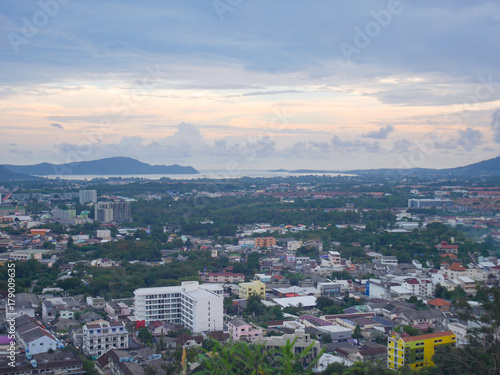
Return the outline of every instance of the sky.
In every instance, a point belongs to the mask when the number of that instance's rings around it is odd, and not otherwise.
[[[450,168],[500,156],[500,3],[495,1],[443,0],[336,1],[262,0],[171,0],[167,1],[91,0],[10,0],[0,4],[0,164],[66,163],[124,155],[149,163],[190,165],[201,170],[323,169],[336,170],[387,168]]]

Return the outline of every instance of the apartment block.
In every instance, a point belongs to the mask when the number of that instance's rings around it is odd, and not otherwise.
[[[131,207],[130,202],[120,201],[115,201],[111,202],[99,202],[94,205],[95,219],[99,221],[104,223],[108,223],[112,221],[119,222],[125,222],[131,220]]]
[[[258,237],[254,239],[254,246],[257,247],[269,247],[276,246],[277,241],[275,237]]]
[[[203,273],[200,277],[201,282],[213,283],[235,283],[242,282],[246,279],[244,274],[225,272],[221,272],[217,273]]]
[[[286,342],[294,343],[292,350],[295,355],[298,355],[311,345],[312,347],[308,354],[300,359],[303,367],[309,366],[318,356],[321,350],[320,342],[311,338],[310,335],[301,330],[297,330],[292,334],[284,334],[283,336],[263,337],[259,339],[259,342],[263,344],[267,348],[278,348],[283,347],[288,343]]]
[[[265,299],[266,288],[264,283],[263,283],[259,281],[251,281],[253,282],[240,283],[239,286],[239,298],[246,299],[250,297],[252,295],[256,295],[261,298]]]
[[[87,202],[96,203],[97,201],[97,191],[95,190],[80,190],[79,193],[79,202],[82,204],[89,203]]]
[[[454,347],[456,346],[456,335],[451,331],[447,331],[434,333],[416,336],[402,337],[395,333],[388,339],[387,358],[388,367],[392,369],[397,369],[405,366],[414,370],[423,367],[430,367],[434,365],[432,359],[434,355],[436,348],[441,346],[448,345]]]
[[[135,319],[139,321],[144,321],[146,325],[156,321],[160,321],[175,324],[181,324],[189,329],[193,332],[212,331],[223,330],[223,291],[221,285],[211,284],[200,284],[194,280],[188,282],[182,282],[181,286],[136,289],[134,293]]]
[[[96,358],[113,348],[122,349],[128,348],[129,335],[124,323],[122,322],[108,322],[104,320],[99,320],[83,326],[83,352],[88,356]]]

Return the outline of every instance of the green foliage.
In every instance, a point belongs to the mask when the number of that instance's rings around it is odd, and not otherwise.
[[[283,313],[280,307],[276,306],[270,307],[266,307],[262,302],[258,296],[253,295],[248,298],[246,302],[246,306],[242,314],[244,319],[249,321],[258,322],[262,322],[274,320],[278,320],[283,319]]]
[[[492,288],[480,287],[478,291],[483,297],[482,306],[482,313],[478,315],[473,314],[473,309],[467,304],[461,301],[461,306],[466,310],[461,314],[462,319],[474,323],[474,327],[468,330],[469,345],[461,348],[443,347],[436,351],[434,358],[435,365],[441,370],[443,375],[470,374],[500,374],[500,339],[498,335],[500,327],[500,290],[497,288]]]
[[[352,338],[357,339],[362,339],[363,337],[359,324],[358,323],[353,331]]]
[[[319,250],[317,247],[313,246],[302,246],[297,249],[296,254],[298,256],[307,256],[313,259],[319,260]]]
[[[415,336],[423,334],[422,333],[422,331],[418,329],[408,325],[403,325],[403,331],[407,333],[411,336]]]
[[[99,373],[96,369],[93,361],[92,361],[88,359],[83,359],[83,369],[86,375],[99,375]]]
[[[419,299],[415,296],[411,296],[410,298],[405,301],[414,304],[416,308],[416,310],[427,310],[430,308],[420,299]]]
[[[241,374],[258,375],[262,374],[271,375],[275,375],[312,374],[312,368],[322,353],[316,353],[316,360],[313,361],[304,368],[302,362],[308,355],[312,355],[314,342],[310,346],[298,353],[294,352],[294,347],[296,340],[292,342],[288,341],[284,347],[278,348],[268,348],[261,344],[250,344],[243,341],[234,342],[224,345],[216,342],[212,351],[206,351],[200,360],[200,366],[195,370],[194,374]]]
[[[151,333],[146,327],[141,327],[143,328],[140,328],[138,333],[138,337],[143,343],[147,345],[151,345],[153,342],[153,337]]]
[[[348,271],[342,270],[344,271],[336,271],[332,272],[331,277],[332,280],[337,280],[335,279],[342,280],[354,280],[354,278]]]

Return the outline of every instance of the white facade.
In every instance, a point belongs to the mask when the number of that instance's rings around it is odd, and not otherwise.
[[[89,202],[96,203],[97,201],[97,191],[95,190],[80,190],[79,193],[79,202],[82,204]]]
[[[287,250],[290,251],[295,251],[302,246],[302,241],[289,241],[287,244]]]
[[[54,351],[59,349],[58,343],[52,335],[48,336],[49,335],[45,335],[29,341],[20,340],[21,344],[25,351],[31,355],[48,352],[50,350],[54,350]]]
[[[181,324],[188,328],[193,332],[210,331],[222,330],[223,326],[223,291],[221,286],[216,284],[200,284],[194,280],[189,282],[183,282],[181,286],[137,289],[134,293],[135,299],[134,303],[135,307],[135,320],[145,320],[146,325],[157,320],[175,324]]]
[[[110,323],[103,320],[101,321],[96,321],[83,326],[83,352],[87,355],[93,357],[97,357],[113,348],[120,349],[124,349],[128,348],[129,335],[124,323],[122,322],[114,322]]]
[[[102,239],[111,239],[111,231],[106,229],[102,230],[97,230],[97,232],[96,237]]]
[[[181,323],[192,332],[214,331],[223,330],[223,297],[215,294],[210,291],[202,289],[181,293]]]
[[[469,344],[468,335],[467,333],[468,327],[467,325],[462,323],[456,322],[452,323],[448,323],[448,329],[452,331],[456,336],[456,342],[457,346],[464,346]]]

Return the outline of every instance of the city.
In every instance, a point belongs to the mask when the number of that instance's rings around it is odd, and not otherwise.
[[[135,178],[7,182],[2,187],[0,254],[3,304],[0,315],[5,330],[4,351],[9,344],[9,324],[15,319],[16,368],[29,372],[50,362],[50,370],[68,374],[89,373],[175,374],[184,369],[201,373],[214,365],[203,354],[215,350],[233,350],[236,357],[245,344],[276,352],[291,344],[295,363],[316,373],[333,374],[353,366],[369,371],[405,368],[413,369],[442,367],[453,356],[442,349],[488,352],[478,343],[486,337],[474,333],[488,313],[495,322],[495,310],[487,310],[488,302],[497,303],[500,278],[500,191],[498,175],[458,178],[401,177],[399,181],[383,176],[307,176],[295,177],[180,180]],[[10,302],[7,281],[11,276],[15,282],[15,301]],[[491,366],[486,361],[473,366]]]

